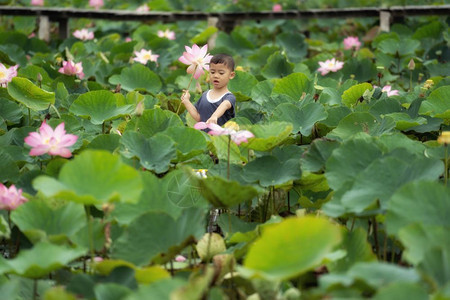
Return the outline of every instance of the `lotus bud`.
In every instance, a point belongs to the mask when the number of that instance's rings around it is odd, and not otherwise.
[[[145,109],[145,106],[144,101],[140,101],[136,106],[135,113],[136,116],[138,117],[142,116],[143,113]]]
[[[234,69],[237,71],[244,71],[244,68],[242,66],[238,66]]]
[[[429,89],[434,85],[434,84],[433,80],[428,79],[424,84],[423,88],[428,90]]]
[[[411,71],[415,69],[415,63],[413,59],[411,58],[408,64],[409,71],[410,69]]]
[[[37,76],[37,80],[38,82],[42,82],[43,79],[41,73],[38,73]]]
[[[206,233],[199,241],[196,246],[197,252],[200,258],[204,261],[208,261],[212,257],[216,255],[225,251],[226,249],[225,243],[223,239],[219,234],[215,233]]]
[[[450,144],[450,131],[443,131],[438,138],[437,141],[440,144],[444,144],[445,146]]]

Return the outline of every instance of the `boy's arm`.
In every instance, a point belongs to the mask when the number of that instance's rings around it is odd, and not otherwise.
[[[229,100],[224,100],[218,107],[208,120],[207,119],[206,123],[212,123],[217,124],[217,120],[229,109],[233,106]]]
[[[196,122],[199,122],[200,120],[200,116],[197,110],[194,105],[190,102],[190,94],[188,90],[184,91],[181,97],[181,101],[184,105],[186,108],[186,109],[188,112]]]

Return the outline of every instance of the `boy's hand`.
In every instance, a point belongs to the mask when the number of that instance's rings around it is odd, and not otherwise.
[[[181,99],[182,103],[190,102],[190,94],[188,90],[183,90],[183,95],[182,93]]]
[[[207,124],[212,123],[217,124],[218,118],[216,116],[212,115],[206,122]]]

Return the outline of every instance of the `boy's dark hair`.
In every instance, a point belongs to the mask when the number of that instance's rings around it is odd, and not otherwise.
[[[217,54],[212,57],[210,61],[210,63],[215,64],[223,64],[228,67],[231,71],[234,71],[235,65],[234,59],[230,55],[221,53],[222,54]]]

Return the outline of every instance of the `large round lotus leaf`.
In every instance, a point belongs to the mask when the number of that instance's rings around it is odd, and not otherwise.
[[[68,200],[85,204],[100,204],[113,201],[132,202],[137,202],[142,192],[142,181],[138,171],[121,161],[120,156],[112,154],[106,151],[94,150],[86,150],[62,167],[58,180],[50,177],[44,176],[37,177],[33,183],[33,187],[47,196],[57,196]]]
[[[340,144],[337,142],[324,139],[315,139],[310,145],[308,150],[306,152],[301,158],[301,162],[302,170],[306,170],[312,172],[317,172],[324,168],[326,162],[331,155],[334,149],[338,148]]]
[[[277,280],[283,280],[295,277],[304,273],[320,265],[328,254],[332,252],[334,247],[341,241],[341,232],[338,226],[325,219],[309,216],[301,218],[288,218],[277,224],[274,224],[264,229],[260,237],[251,245],[244,262],[245,267],[254,271],[255,273],[268,279]]]
[[[186,127],[172,127],[167,129],[164,133],[166,135],[176,142],[177,158],[177,162],[182,162],[190,159],[204,152],[207,147],[206,137],[198,130],[192,128]]]
[[[134,293],[130,295],[125,299],[129,300],[155,299],[171,299],[173,292],[182,287],[186,285],[186,281],[178,277],[174,277],[166,280],[161,280],[151,284],[147,285],[140,285],[138,290]]]
[[[120,143],[120,135],[116,134],[100,134],[102,135],[97,135],[89,144],[87,147],[88,149],[105,150],[106,150],[112,153],[113,152],[119,147]]]
[[[24,203],[11,213],[11,219],[31,241],[36,242],[38,238],[46,237],[49,238],[58,238],[64,236],[69,238],[86,225],[86,215],[82,205],[69,202],[60,207],[54,208],[49,207],[44,201],[38,200],[35,200]]]
[[[361,287],[361,282],[370,287],[376,289],[390,284],[399,282],[412,283],[419,283],[421,279],[416,269],[403,267],[393,264],[389,264],[385,262],[378,262],[361,262],[357,263],[344,274],[326,274],[319,279],[321,287],[327,289],[331,288],[334,286],[339,286],[344,285],[347,289],[351,286]]]
[[[337,126],[341,120],[352,112],[348,107],[344,106],[335,106],[331,107],[328,107],[326,111],[327,111],[328,117],[324,120],[319,123],[326,125],[328,127],[333,128]]]
[[[242,71],[236,71],[236,75],[229,83],[228,87],[231,92],[235,93],[239,93],[242,95],[241,100],[246,100],[250,98],[250,95],[253,88],[258,82],[258,80],[250,73]]]
[[[386,116],[392,117],[396,124],[396,129],[403,131],[407,130],[413,127],[425,124],[428,123],[426,119],[422,117],[412,118],[406,113],[402,113],[398,112],[399,113],[394,113],[386,114]]]
[[[162,83],[158,75],[145,66],[139,63],[134,63],[131,67],[127,67],[123,69],[120,75],[114,75],[109,78],[109,83],[115,85],[120,84],[122,89],[127,91],[138,90],[143,90],[155,94],[159,92],[162,87]]]
[[[450,119],[450,101],[447,100],[450,99],[450,86],[442,86],[433,91],[427,98],[426,100],[422,102],[419,111],[420,114],[427,115],[438,118],[445,119]]]
[[[401,228],[398,232],[398,237],[405,249],[403,252],[402,258],[416,266],[423,259],[426,252],[430,249],[441,246],[450,250],[450,242],[449,227],[434,225],[424,225],[420,223],[413,223]]]
[[[26,78],[32,81],[36,82],[39,75],[42,79],[42,84],[46,85],[50,85],[52,80],[49,76],[47,72],[44,68],[34,65],[29,65],[24,68],[22,68],[18,69],[18,77],[21,77]]]
[[[149,109],[144,111],[143,115],[137,119],[137,130],[145,136],[150,137],[156,134],[156,133],[164,131],[169,128],[178,126],[180,127],[184,127],[184,123],[182,121],[179,116],[172,112],[167,110],[163,110],[159,108],[155,108],[153,109]],[[136,119],[133,119],[133,121],[128,123],[126,130],[135,130],[136,126]]]
[[[273,89],[273,94],[280,94],[289,96],[292,100],[296,101],[300,101],[304,93],[308,93],[310,90],[311,84],[308,78],[305,74],[301,73],[293,73],[281,79],[277,80]]]
[[[7,121],[11,123],[18,123],[22,117],[23,115],[21,107],[15,102],[1,96],[0,94],[0,117]]]
[[[190,208],[185,210],[176,220],[165,213],[157,212],[149,212],[142,215],[132,222],[112,246],[112,257],[125,260],[133,263],[139,266],[147,265],[154,259],[163,262],[170,260],[184,248],[198,239],[204,234],[205,228],[203,210],[195,208]]]
[[[355,112],[348,115],[342,119],[339,123],[337,127],[327,134],[327,137],[332,138],[336,138],[342,140],[347,139],[358,133],[363,132],[374,136],[378,136],[391,131],[395,128],[395,122],[391,117],[386,117],[379,121],[372,115],[366,112]]]
[[[336,190],[343,186],[347,182],[352,182],[357,178],[359,173],[363,171],[373,161],[382,156],[382,151],[379,145],[375,143],[373,138],[366,136],[355,139],[349,140],[343,143],[338,149],[334,150],[326,163],[326,171],[325,175],[331,188]]]
[[[339,273],[344,272],[350,269],[355,263],[361,262],[376,261],[376,255],[372,251],[372,245],[368,242],[367,238],[367,234],[365,230],[360,227],[356,227],[353,231],[349,231],[345,228],[342,229],[343,235],[342,247],[346,252],[345,257],[327,265],[328,269],[333,273]]]
[[[386,218],[386,225],[388,233],[397,235],[400,229],[413,223],[420,223],[424,225],[432,225],[450,227],[450,219],[448,216],[450,209],[450,189],[436,182],[417,181],[419,182],[412,182],[404,186],[395,193],[388,204],[388,208]]]
[[[246,181],[251,182],[257,182],[264,187],[280,185],[293,180],[299,180],[301,177],[301,173],[300,162],[301,152],[299,148],[295,146],[288,146],[286,147],[273,149],[272,155],[263,156],[259,157],[245,165],[243,169],[243,176]]]
[[[289,136],[292,131],[292,124],[284,122],[273,122],[269,124],[255,124],[247,129],[254,134],[254,138],[250,139],[248,143],[241,144],[242,146],[258,151],[268,151],[281,144]]]
[[[362,82],[373,80],[377,77],[377,70],[375,64],[369,59],[360,59],[353,58],[345,61],[342,72],[344,74],[344,78],[348,78],[353,75],[355,80]]]
[[[406,150],[410,153],[414,153],[418,155],[422,155],[427,148],[427,146],[419,141],[414,140],[403,134],[399,132],[394,132],[391,134],[385,134],[380,137],[376,140],[386,148],[387,152],[390,152],[398,148],[402,148]],[[431,156],[426,156],[429,157]]]
[[[94,286],[94,289],[95,299],[100,300],[118,300],[125,299],[128,295],[132,293],[132,290],[124,286],[117,283],[99,283]]]
[[[281,45],[281,46],[291,62],[300,62],[302,58],[306,57],[308,46],[305,40],[305,35],[295,32],[284,32],[276,36],[277,44]]]
[[[241,154],[239,147],[232,141],[231,141],[229,136],[221,135],[223,136],[211,136],[211,140],[214,146],[214,153],[218,158],[221,161],[233,163],[241,163],[244,159]],[[228,144],[230,149],[228,153]],[[245,143],[240,144],[244,145]],[[229,159],[228,157],[229,154]]]
[[[59,246],[46,242],[37,243],[32,249],[22,249],[14,259],[5,261],[7,268],[2,268],[3,273],[14,273],[24,277],[37,279],[51,272],[62,268],[70,262],[87,253],[86,249],[80,248],[71,248],[64,246]]]
[[[19,168],[18,166],[11,155],[7,152],[4,149],[0,148],[0,169],[2,170],[0,173],[0,182],[12,181],[13,182],[17,181],[17,180],[19,176]]]
[[[293,123],[293,132],[301,132],[302,135],[307,136],[311,135],[312,129],[316,122],[326,119],[327,113],[324,107],[319,103],[313,102],[306,105],[299,109],[296,105],[290,103],[286,103],[278,105],[274,111],[271,120],[278,121],[283,121]]]
[[[448,284],[450,281],[450,248],[445,248],[442,246],[430,249],[426,252],[423,259],[417,268],[432,278],[435,284],[440,287],[448,286]]]
[[[184,170],[179,169],[171,172],[164,177],[164,181],[162,187],[168,199],[172,206],[176,207],[178,212],[182,208],[186,208],[194,206],[201,207],[206,207],[207,203],[201,194],[199,188],[192,181],[194,175],[197,179],[198,176],[192,172]]]
[[[10,96],[27,107],[33,110],[38,111],[48,109],[50,105],[55,103],[55,94],[41,89],[35,85],[29,80],[25,78],[14,77],[8,85],[7,89]]]
[[[340,105],[341,103],[341,95],[339,91],[335,88],[329,87],[325,87],[320,94],[319,102],[324,104],[328,104],[330,106]]]
[[[192,182],[196,184],[200,190],[200,192],[206,200],[216,207],[231,207],[252,199],[257,196],[260,192],[257,188],[249,185],[243,185],[236,181],[230,181],[222,177],[216,176],[211,176],[202,179],[200,178],[192,177]]]
[[[124,156],[129,158],[134,157],[138,157],[142,166],[147,169],[152,170],[159,174],[165,172],[169,169],[170,161],[176,158],[176,153],[175,142],[169,137],[163,134],[157,134],[147,139],[142,133],[131,131],[126,131],[122,137],[120,143],[124,146],[121,152]]]
[[[266,65],[262,68],[261,73],[264,77],[268,79],[275,78],[282,78],[287,76],[293,72],[294,64],[288,62],[286,56],[280,53],[280,51],[275,51],[268,59]]]
[[[261,105],[270,98],[274,85],[273,81],[269,80],[265,80],[257,83],[251,90],[251,97],[253,101],[260,105]]]
[[[418,40],[408,39],[399,40],[397,39],[385,39],[378,44],[378,50],[382,52],[387,54],[404,56],[408,54],[413,54],[418,47],[420,46],[420,42]]]
[[[438,160],[404,154],[402,158],[390,156],[384,157],[377,159],[365,166],[365,169],[358,173],[350,190],[348,190],[342,195],[341,200],[342,204],[350,211],[359,213],[369,206],[377,201],[379,206],[384,210],[387,206],[387,202],[397,189],[409,182],[417,180],[437,180],[443,171],[442,161]]]
[[[374,297],[371,298],[374,300],[396,300],[400,299],[417,300],[421,300],[430,299],[427,291],[422,285],[418,284],[397,282],[384,287],[379,289]]]
[[[372,90],[373,88],[372,84],[366,83],[362,83],[353,86],[343,92],[342,97],[342,103],[348,107],[352,107],[357,104],[359,100],[367,90]]]
[[[70,112],[78,116],[89,118],[93,124],[101,124],[105,121],[117,118],[130,113],[135,109],[132,105],[126,105],[118,106],[116,98],[112,92],[104,90],[100,90],[98,91],[93,91],[82,94],[74,101],[70,107]]]

